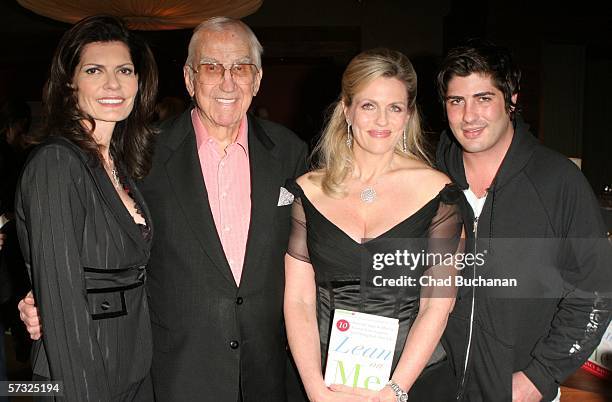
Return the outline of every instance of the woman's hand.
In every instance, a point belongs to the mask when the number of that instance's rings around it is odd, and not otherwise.
[[[333,384],[329,388],[325,388],[321,393],[312,398],[313,402],[388,402],[396,402],[395,396],[392,391],[393,399],[384,400],[380,399],[379,392],[358,388],[354,388],[342,385]]]
[[[368,402],[397,402],[397,397],[394,391],[387,386],[383,387],[380,391],[374,391],[361,388],[351,387],[343,385],[338,384],[334,384],[330,386],[331,390],[335,392],[345,394],[349,394],[355,396],[359,396],[367,399],[363,399]]]

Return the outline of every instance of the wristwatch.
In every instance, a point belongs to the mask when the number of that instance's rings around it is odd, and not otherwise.
[[[399,385],[397,384],[392,380],[390,380],[386,385],[388,386],[394,391],[397,398],[397,402],[404,402],[408,401],[408,393],[401,389]]]

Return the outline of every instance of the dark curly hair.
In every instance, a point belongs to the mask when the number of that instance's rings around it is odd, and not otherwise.
[[[512,100],[512,96],[519,93],[520,87],[521,72],[513,62],[512,57],[508,49],[494,44],[484,39],[470,39],[463,44],[450,50],[442,62],[437,78],[437,89],[440,99],[444,106],[449,82],[454,76],[466,77],[474,73],[490,76],[495,87],[503,93],[507,113],[511,115],[517,110],[518,106]]]
[[[147,174],[151,166],[152,152],[152,142],[155,130],[151,124],[156,99],[158,76],[156,62],[148,45],[137,36],[130,32],[122,20],[114,16],[98,15],[81,20],[63,35],[53,57],[48,80],[43,91],[44,112],[42,136],[62,136],[72,141],[90,155],[94,163],[102,163],[102,158],[99,147],[91,134],[96,126],[93,117],[78,109],[77,92],[71,84],[83,50],[87,44],[95,42],[122,42],[128,47],[138,80],[138,89],[133,109],[128,118],[116,124],[110,146],[110,152],[114,160],[120,163],[131,177],[139,179]],[[85,119],[90,123],[91,131],[81,123]]]

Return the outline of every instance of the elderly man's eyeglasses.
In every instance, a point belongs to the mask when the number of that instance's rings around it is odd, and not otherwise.
[[[258,70],[256,65],[251,63],[233,63],[229,68],[220,63],[209,62],[211,63],[200,63],[194,70],[198,76],[198,80],[203,84],[215,85],[222,81],[226,70],[230,71],[231,76],[236,83],[241,84],[248,84],[252,82],[254,77]]]

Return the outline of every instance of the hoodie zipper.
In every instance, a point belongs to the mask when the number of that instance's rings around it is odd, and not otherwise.
[[[469,359],[472,340],[473,330],[474,317],[475,305],[475,294],[476,288],[472,286],[472,297],[470,318],[470,322],[467,346],[466,349],[466,355],[460,387],[456,397],[458,401],[462,399],[465,390],[464,389],[468,363]],[[475,217],[473,223],[474,242],[474,246],[473,251],[475,256],[477,253],[478,227],[479,217]],[[473,283],[475,283],[476,273],[476,269],[474,265],[473,270]]]

